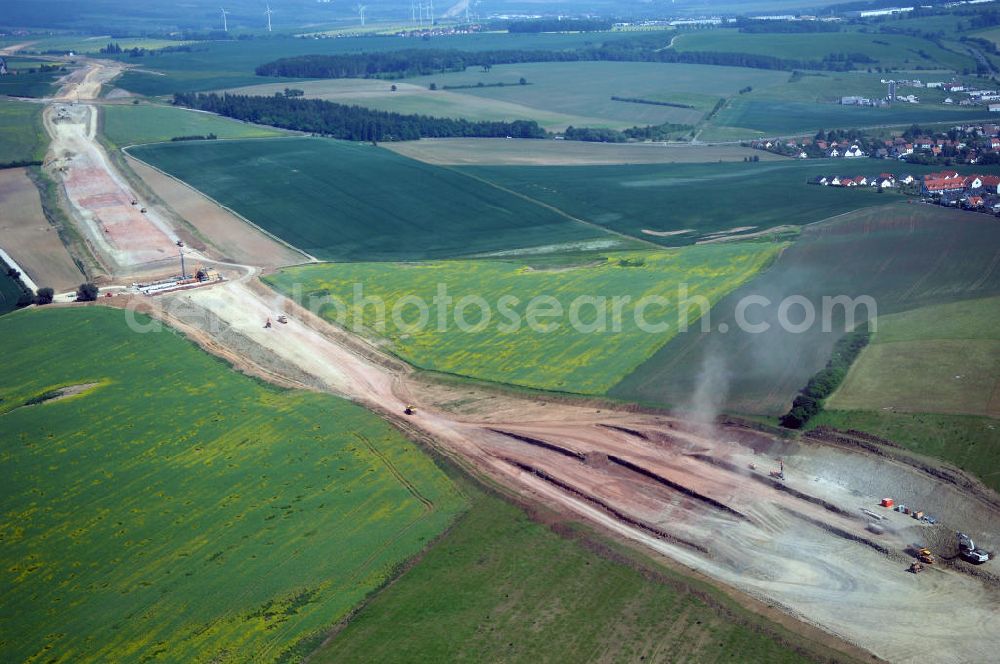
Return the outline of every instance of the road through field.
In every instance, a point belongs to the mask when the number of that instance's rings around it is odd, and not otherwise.
[[[579,518],[789,613],[806,623],[798,629],[816,640],[816,628],[840,638],[835,647],[862,659],[865,650],[892,662],[989,661],[1000,647],[1000,579],[994,567],[974,568],[955,558],[954,530],[963,529],[988,549],[1000,549],[1000,497],[965,476],[815,440],[792,442],[743,428],[700,425],[679,419],[550,400],[543,396],[480,395],[468,385],[449,389],[430,383],[373,344],[345,332],[260,284],[253,266],[229,271],[229,282],[158,297],[111,298],[122,307],[131,304],[180,329],[199,344],[242,370],[281,384],[329,391],[351,399],[389,418],[455,460],[522,495]],[[94,110],[86,105],[66,123],[48,123],[63,147],[85,157],[88,171],[107,188],[128,191],[87,126]],[[94,245],[117,267],[122,280],[128,270],[145,269],[149,248],[129,246],[124,235]],[[148,237],[154,250],[173,239],[168,219],[129,215],[122,227]],[[65,188],[92,237],[100,237],[100,198],[83,196],[69,178]],[[917,541],[931,545],[944,560],[922,575],[907,574],[907,546]],[[939,517],[934,527],[877,506],[882,495],[894,495]],[[458,404],[479,400],[477,413],[463,412]],[[285,313],[289,322],[265,326],[265,320]],[[875,535],[866,528],[876,520],[884,532]],[[783,462],[784,479],[769,476]],[[414,415],[401,414],[407,405],[417,406]],[[83,160],[74,155],[71,170]]]

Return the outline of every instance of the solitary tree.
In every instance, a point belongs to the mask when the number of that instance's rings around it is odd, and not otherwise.
[[[527,85],[527,82],[526,78],[522,77],[519,80],[519,84],[522,85]]]
[[[391,84],[391,90],[392,92],[396,92],[397,90],[397,85],[393,84],[392,86]]]
[[[76,295],[76,300],[80,302],[93,301],[97,299],[99,288],[94,284],[89,282],[80,285],[77,290]]]
[[[437,86],[436,83],[430,83],[429,88],[432,91],[437,90]]]
[[[47,287],[37,289],[34,302],[38,305],[43,305],[50,304],[54,298],[54,289]]]

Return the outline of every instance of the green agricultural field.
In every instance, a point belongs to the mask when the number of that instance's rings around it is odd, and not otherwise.
[[[579,259],[577,264],[553,264],[550,259],[538,265],[525,260],[444,261],[424,264],[351,263],[287,268],[266,279],[273,287],[310,305],[310,298],[330,297],[344,306],[326,305],[321,314],[354,330],[360,325],[370,333],[389,340],[393,351],[411,363],[427,369],[527,387],[590,394],[603,394],[675,334],[683,315],[696,319],[699,307],[678,306],[678,289],[683,283],[690,297],[702,296],[713,303],[760,271],[782,247],[762,242],[685,248],[676,250],[621,253]],[[640,326],[636,311],[641,300],[658,297],[641,311],[651,328]],[[385,303],[383,311],[354,295],[359,284],[365,298],[377,297]],[[453,304],[435,305],[434,299],[440,292],[454,298]],[[563,311],[533,320],[531,311]],[[421,322],[421,311],[414,298],[427,304],[426,321]],[[613,298],[629,296],[616,308]],[[531,305],[535,297],[548,300]]]
[[[878,194],[875,190],[852,191],[808,185],[807,181],[814,176],[833,172],[858,173],[885,168],[865,161],[856,164],[823,160],[744,163],[554,167],[507,166],[461,168],[466,172],[555,207],[571,215],[616,231],[666,245],[690,244],[711,234],[742,228],[754,232],[778,226],[807,224],[853,210],[899,200],[897,194]]]
[[[829,407],[836,410],[882,410],[979,415],[1000,417],[1000,298],[985,298],[931,306],[879,318],[877,332],[851,368],[843,384],[828,401]]]
[[[308,645],[390,576],[398,564],[423,549],[466,505],[448,479],[413,442],[363,408],[322,394],[282,391],[239,374],[168,329],[140,334],[129,329],[124,311],[95,308],[28,310],[0,317],[0,336],[4,341],[4,380],[0,388],[0,454],[5,474],[0,496],[0,585],[7,610],[1,618],[0,660],[65,662],[154,661],[291,661],[304,640]],[[75,385],[80,393],[58,400],[44,399]]]
[[[802,662],[835,656],[837,661],[850,662],[842,653],[833,653],[805,641],[724,598],[720,592],[661,568],[652,569],[618,548],[609,549],[625,564],[617,564],[598,554],[582,540],[567,539],[527,517],[523,511],[468,484],[464,484],[474,507],[412,570],[370,602],[343,629],[309,659],[316,664],[359,662],[434,662],[453,661],[522,662],[645,661],[726,662]]]
[[[433,81],[438,87],[496,82],[515,83],[523,76],[531,85],[505,85],[501,87],[468,88],[456,92],[497,102],[512,103],[551,112],[602,119],[602,123],[590,125],[620,127],[669,123],[694,125],[722,98],[734,95],[745,86],[763,87],[782,84],[789,77],[787,72],[716,66],[633,62],[568,62],[564,63],[534,63],[494,66],[488,74],[472,67],[465,72],[434,75],[409,79],[405,81],[426,89]],[[692,105],[691,109],[613,101],[612,96],[647,99]]]
[[[736,134],[742,137],[785,135],[796,133],[813,133],[820,129],[878,127],[895,125],[922,124],[949,121],[963,123],[979,120],[990,120],[984,107],[968,109],[953,107],[915,105],[900,103],[885,108],[871,107],[843,106],[832,101],[824,103],[813,102],[781,101],[774,99],[748,97],[735,99],[712,120],[713,127],[708,129],[699,137],[703,140],[720,140],[724,137],[713,130],[715,126],[725,129],[729,127],[740,127],[751,131]]]
[[[34,52],[63,51],[85,54],[98,54],[100,50],[112,42],[117,44],[123,49],[140,48],[150,50],[155,50],[170,46],[178,46],[190,43],[185,41],[138,37],[113,37],[109,35],[83,37],[70,35],[63,35],[34,41],[27,49]]]
[[[272,82],[276,79],[259,77],[254,74],[256,66],[279,58],[313,54],[329,54],[423,48],[478,50],[503,49],[565,49],[632,36],[627,33],[533,34],[479,33],[481,34],[438,37],[429,40],[400,38],[393,36],[375,36],[362,38],[300,39],[285,37],[251,40],[204,42],[195,45],[192,52],[166,53],[143,59],[142,68],[128,71],[117,82],[119,87],[144,95],[168,95],[173,93],[212,90]],[[121,60],[136,64],[136,59],[120,56]],[[277,79],[290,83],[298,79]]]
[[[43,105],[12,100],[0,99],[0,164],[27,161],[39,161],[43,159],[49,141],[41,120]]]
[[[324,260],[406,260],[469,255],[492,251],[609,238],[603,229],[570,219],[551,210],[454,171],[419,162],[370,145],[314,138],[289,138],[264,141],[205,141],[139,146],[129,153],[184,181],[295,246]]]
[[[322,99],[336,103],[362,106],[386,111],[442,117],[461,118],[474,121],[499,121],[534,120],[548,131],[563,131],[569,126],[607,126],[610,122],[603,118],[572,115],[527,106],[517,103],[499,101],[484,98],[461,91],[429,90],[426,85],[419,85],[406,81],[388,81],[369,79],[335,79],[331,80],[313,80],[290,83],[285,82],[260,84],[226,90],[238,94],[270,96],[289,87],[302,90],[307,98]]]
[[[909,70],[925,69],[962,71],[967,68],[975,71],[976,63],[970,56],[946,50],[925,39],[903,35],[876,34],[844,31],[831,33],[799,34],[756,34],[742,33],[734,29],[716,29],[690,32],[680,35],[675,42],[675,49],[680,52],[700,51],[749,53],[804,61],[821,60],[829,54],[852,53],[864,54],[876,61],[871,66]]]
[[[915,204],[900,204],[858,211],[805,229],[795,244],[783,252],[772,267],[721,301],[711,312],[707,334],[698,326],[675,337],[609,393],[620,398],[685,408],[700,385],[710,385],[722,410],[776,416],[786,411],[794,395],[827,361],[834,343],[843,334],[843,307],[834,308],[827,331],[823,331],[822,297],[872,297],[880,316],[931,305],[1000,294],[1000,272],[994,268],[1000,241],[1000,225],[990,216]],[[818,322],[801,333],[783,330],[778,320],[779,304],[790,296],[803,296],[812,303]],[[735,317],[738,303],[746,296],[766,297],[770,305],[750,305],[744,313],[749,324],[765,323],[771,327],[762,333],[741,330]],[[802,306],[794,306],[786,315],[792,324],[803,321]],[[858,320],[867,316],[866,306],[857,307]],[[718,379],[706,382],[706,368]]]
[[[52,93],[55,89],[54,82],[67,72],[55,70],[47,71],[38,71],[41,62],[33,60],[15,57],[6,57],[8,68],[13,72],[17,72],[16,75],[10,74],[0,78],[0,96],[25,97],[33,98],[44,97]],[[44,63],[48,65],[61,63]]]
[[[987,486],[1000,493],[1000,422],[997,418],[929,413],[909,413],[894,411],[847,411],[825,410],[810,421],[809,428],[827,426],[839,429],[864,431],[892,441],[922,455],[945,460],[978,477]]]
[[[136,105],[124,104],[120,105],[106,105],[102,107],[102,128],[105,136],[113,143],[120,146],[168,141],[175,137],[215,134],[219,139],[273,137],[288,134],[279,130],[255,125],[196,111],[176,107],[144,104]]]

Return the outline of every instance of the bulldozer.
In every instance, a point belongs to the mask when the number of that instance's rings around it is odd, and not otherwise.
[[[416,407],[412,405],[407,405],[404,409],[404,414],[409,415],[414,415],[416,412]]]
[[[925,570],[925,568],[923,564],[917,561],[913,561],[908,569],[908,571],[914,574],[917,574]]]

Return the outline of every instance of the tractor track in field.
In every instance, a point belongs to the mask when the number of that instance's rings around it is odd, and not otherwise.
[[[1000,590],[961,561],[919,576],[904,572],[898,558],[913,541],[934,540],[941,556],[947,555],[948,531],[963,530],[992,550],[1000,549],[1000,507],[994,502],[968,499],[986,487],[959,485],[904,463],[892,463],[868,449],[807,439],[795,443],[735,424],[694,423],[617,406],[434,382],[371,344],[331,324],[269,289],[258,280],[258,266],[224,264],[207,249],[202,259],[220,265],[230,280],[205,287],[151,298],[113,297],[106,304],[146,311],[241,370],[284,387],[325,391],[348,398],[383,416],[465,467],[527,500],[540,503],[640,547],[737,594],[762,600],[801,621],[792,628],[858,659],[880,658],[901,662],[946,660],[989,661],[1000,647]],[[939,516],[939,526],[928,526],[899,513],[883,511],[884,534],[872,535],[861,507],[875,511],[883,495],[894,495]],[[90,132],[73,134],[104,172],[103,182],[119,181]],[[141,264],[128,254],[94,244],[121,262],[119,276]],[[463,399],[481,402],[479,411],[462,414],[446,405]],[[767,475],[781,457],[786,478],[778,486]],[[262,321],[280,311],[288,315],[288,323],[266,328]],[[126,238],[131,224],[148,231],[150,220],[131,216],[122,229]],[[76,89],[92,90],[96,75],[81,75]],[[79,214],[78,224],[93,224],[93,215]],[[411,403],[417,412],[402,414]]]

